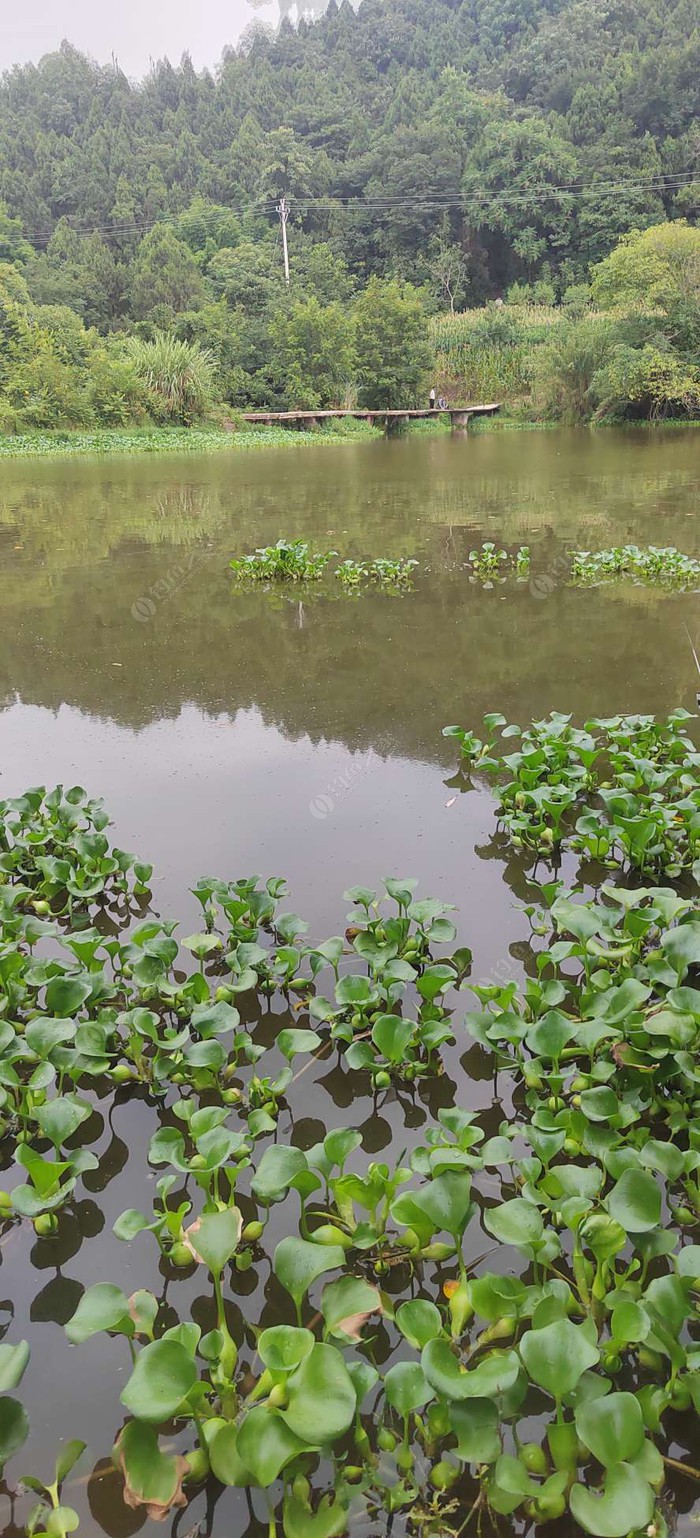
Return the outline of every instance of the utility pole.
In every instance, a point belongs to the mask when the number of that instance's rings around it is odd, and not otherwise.
[[[289,287],[290,283],[290,275],[287,236],[287,223],[289,216],[289,205],[287,201],[286,195],[282,195],[277,206],[277,211],[280,219],[282,234],[284,262],[285,278],[286,286]]]

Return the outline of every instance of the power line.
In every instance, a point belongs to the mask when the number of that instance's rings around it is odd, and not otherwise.
[[[548,202],[555,196],[579,199],[594,195],[610,195],[634,192],[662,193],[680,189],[700,180],[700,173],[691,169],[671,175],[658,175],[641,180],[597,181],[544,184],[516,192],[495,192],[487,188],[467,188],[463,191],[445,192],[424,192],[413,196],[411,206],[415,210],[455,209],[487,204],[490,209],[537,205]],[[405,196],[378,194],[377,196],[355,195],[344,196],[320,195],[299,196],[295,201],[300,208],[329,212],[357,212],[385,215],[405,206]],[[144,234],[160,224],[172,226],[188,215],[188,209],[178,214],[163,214],[150,220],[135,220],[118,224],[93,224],[81,228],[71,223],[70,228],[79,235],[101,234],[116,238]],[[222,211],[236,215],[279,215],[279,201],[271,199],[262,199],[241,203],[220,204],[215,208],[201,210],[196,217],[206,226],[218,222]],[[25,237],[37,246],[46,245],[54,232],[45,230],[28,230]]]

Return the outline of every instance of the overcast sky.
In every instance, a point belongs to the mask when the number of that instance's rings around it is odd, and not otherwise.
[[[166,56],[176,64],[184,51],[189,51],[197,68],[216,64],[226,44],[235,43],[244,27],[255,17],[276,23],[279,14],[276,2],[262,5],[256,0],[188,0],[0,0],[0,71],[16,63],[39,60],[42,55],[57,48],[64,38],[104,64],[115,53],[122,68],[129,76],[143,76],[151,61]]]

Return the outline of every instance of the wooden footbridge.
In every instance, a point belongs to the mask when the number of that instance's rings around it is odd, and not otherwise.
[[[245,412],[241,415],[246,423],[265,425],[277,424],[303,428],[309,426],[320,425],[327,421],[349,418],[366,421],[372,425],[382,425],[387,433],[412,420],[433,418],[446,415],[450,417],[453,431],[466,431],[472,416],[492,415],[499,411],[501,403],[489,403],[455,407],[419,409],[381,409],[369,410],[365,408],[352,409],[298,410],[276,412],[270,411]]]

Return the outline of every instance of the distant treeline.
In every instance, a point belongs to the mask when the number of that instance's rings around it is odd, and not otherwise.
[[[332,2],[322,21],[270,35],[256,23],[213,75],[160,63],[140,86],[64,46],[37,65],[14,69],[0,81],[0,427],[190,420],[249,406],[402,405],[422,399],[431,382],[456,398],[494,396],[534,415],[612,416],[696,413],[698,406],[698,238],[692,224],[700,208],[700,39],[694,0],[627,6],[612,0],[366,0],[357,10]],[[631,230],[647,230],[646,243],[622,246],[635,281],[610,286],[605,261]],[[284,284],[277,202],[289,198],[290,290]]]

